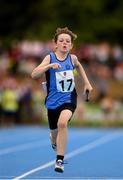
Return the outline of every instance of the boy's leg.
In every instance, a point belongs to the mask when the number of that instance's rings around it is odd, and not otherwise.
[[[72,115],[72,111],[68,110],[69,109],[65,109],[63,110],[62,110],[58,120],[58,125],[57,123],[58,128],[57,143],[57,154],[59,155],[63,155],[64,157],[65,147],[66,149],[67,137],[67,126],[68,122],[70,119]]]
[[[50,132],[50,136],[52,147],[55,151],[57,147],[56,146],[56,141],[57,137],[58,129],[54,129],[52,130],[51,128]]]
[[[63,162],[65,150],[67,142],[67,126],[68,122],[70,119],[72,115],[72,111],[67,109],[63,109],[65,110],[62,110],[59,117],[57,126],[58,126],[57,142],[57,157],[55,167],[55,171],[62,172],[64,171],[64,167]]]
[[[58,131],[58,129],[53,129],[55,130],[50,130],[50,136],[53,144],[56,144],[56,140]]]
[[[50,131],[50,138],[52,146],[53,149],[56,150],[56,141],[58,129],[57,128],[57,124],[59,116],[59,111],[55,109],[56,110],[48,109],[48,119]]]

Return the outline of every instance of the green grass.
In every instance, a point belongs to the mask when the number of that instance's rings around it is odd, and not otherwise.
[[[100,120],[102,121],[94,120],[83,120],[73,119],[72,121],[71,119],[70,125],[73,126],[79,126],[82,127],[80,126],[87,127],[123,127],[123,120]]]
[[[94,115],[101,113],[102,113],[101,109],[99,105],[95,103],[96,104],[92,103],[87,103],[86,106],[86,110],[87,112],[85,113],[90,113],[89,118],[85,119],[79,118],[76,117],[74,113],[74,115],[71,120],[69,124],[70,126],[89,127],[123,127],[123,119],[118,119],[120,118],[114,119],[106,119],[100,118],[102,119],[94,118]],[[47,115],[46,112],[46,108],[44,107],[43,106],[44,116],[41,122],[41,123],[45,125],[48,125]],[[121,114],[123,111],[122,109]]]

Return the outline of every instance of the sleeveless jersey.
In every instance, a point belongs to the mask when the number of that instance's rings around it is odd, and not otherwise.
[[[58,60],[55,54],[56,53],[51,52],[50,55],[50,63],[59,63],[61,67],[57,69],[50,68],[46,73],[47,96],[45,102],[46,107],[49,109],[55,109],[65,103],[71,103],[75,105],[76,105],[77,94],[76,93],[75,86],[74,77],[73,73],[74,67],[72,63],[70,54],[68,54],[66,58],[63,60]]]

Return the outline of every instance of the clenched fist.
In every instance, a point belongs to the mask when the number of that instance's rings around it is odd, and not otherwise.
[[[57,69],[61,67],[61,65],[57,63],[52,63],[51,66],[53,69]]]

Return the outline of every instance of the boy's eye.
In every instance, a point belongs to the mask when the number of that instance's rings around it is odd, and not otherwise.
[[[70,43],[70,40],[66,40],[60,39],[59,42],[64,42],[64,41],[68,43]]]

